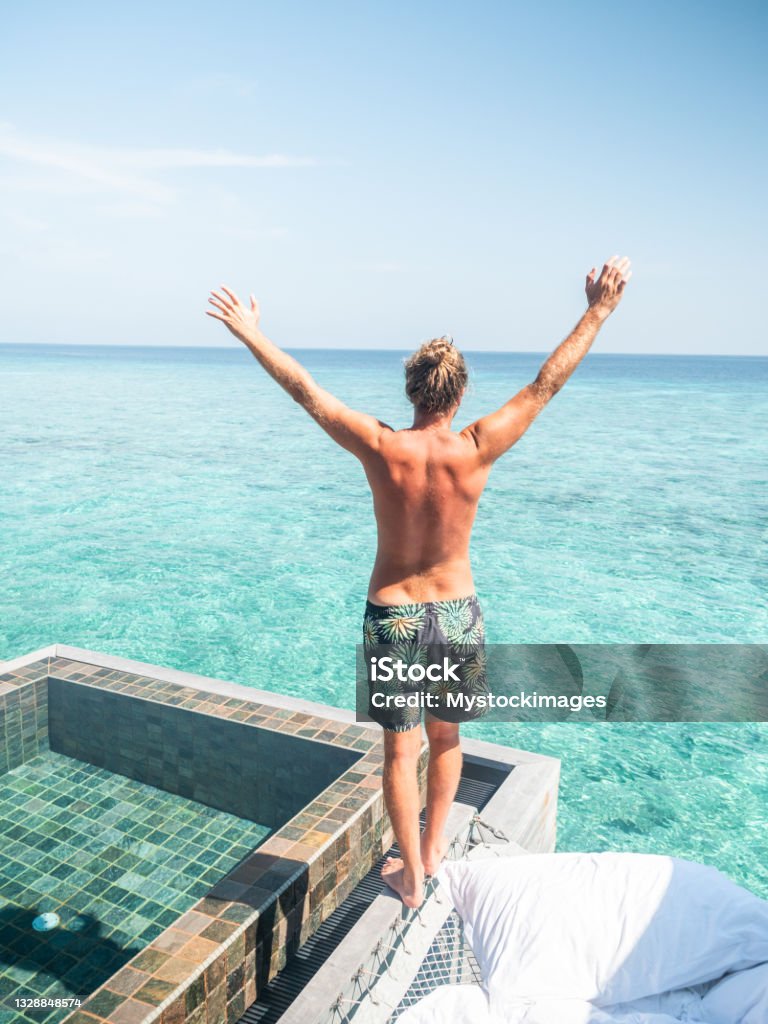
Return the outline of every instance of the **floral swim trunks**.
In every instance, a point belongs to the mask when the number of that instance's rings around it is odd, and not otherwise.
[[[483,613],[475,594],[468,597],[432,602],[384,606],[366,602],[363,626],[363,639],[368,685],[368,717],[390,731],[406,731],[420,724],[422,709],[428,715],[439,720],[458,723],[480,718],[488,708],[483,699],[487,694],[485,641]]]

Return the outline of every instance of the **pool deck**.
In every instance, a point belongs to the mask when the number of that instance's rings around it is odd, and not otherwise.
[[[229,1024],[238,1020],[260,991],[339,905],[391,845],[392,834],[381,794],[383,748],[379,726],[357,721],[354,712],[243,685],[56,644],[0,665],[0,698],[7,722],[19,721],[19,735],[8,745],[8,727],[0,739],[7,747],[5,770],[36,755],[48,738],[47,699],[57,688],[84,701],[109,701],[129,714],[163,704],[162,712],[180,716],[193,739],[230,723],[235,737],[246,734],[240,768],[251,779],[260,765],[252,753],[261,736],[270,743],[307,743],[306,751],[328,751],[325,760],[338,761],[337,775],[326,785],[196,903],[66,1017],[68,1024]],[[513,823],[511,839],[523,851],[554,849],[559,760],[464,738],[465,759],[510,773],[498,795],[503,801],[505,822]],[[80,750],[75,720],[56,737],[70,735],[75,758],[114,757],[109,744],[93,744],[86,735]],[[173,782],[188,785],[190,798],[208,802],[210,772],[197,779],[188,763]],[[131,746],[137,731],[135,727],[116,743],[134,773],[140,756]],[[292,790],[291,774],[277,781],[271,752],[266,758],[271,790]],[[293,757],[299,788],[307,783],[303,757]],[[427,748],[424,743],[420,761],[420,782],[424,788]],[[456,824],[465,827],[466,813],[457,808]],[[164,789],[162,776],[142,780]],[[104,766],[120,771],[122,762],[110,762]]]

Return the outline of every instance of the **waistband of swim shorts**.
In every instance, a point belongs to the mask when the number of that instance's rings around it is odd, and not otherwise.
[[[399,610],[401,614],[409,614],[401,610],[407,610],[423,609],[427,612],[437,610],[442,606],[450,605],[460,601],[471,601],[479,605],[478,593],[474,592],[470,594],[445,600],[422,602],[404,602],[394,605],[382,605],[376,604],[367,599],[365,609],[367,614],[380,617],[386,617]]]

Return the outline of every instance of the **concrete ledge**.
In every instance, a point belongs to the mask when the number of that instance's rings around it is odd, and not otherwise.
[[[56,656],[57,644],[52,644],[33,652],[7,661],[0,662],[0,675],[12,672],[38,661],[47,660]]]
[[[560,767],[559,761],[549,757],[544,763],[522,763],[516,766],[507,782],[502,785],[483,808],[480,818],[490,826],[502,832],[506,839],[497,839],[481,827],[479,831],[488,844],[515,847],[526,853],[553,852],[556,844],[556,822]]]
[[[471,755],[473,760],[480,764],[484,762],[490,767],[497,767],[501,763],[515,766],[529,763],[533,764],[550,763],[558,767],[560,763],[558,758],[527,751],[521,749],[466,737],[462,737],[462,747],[465,753]]]

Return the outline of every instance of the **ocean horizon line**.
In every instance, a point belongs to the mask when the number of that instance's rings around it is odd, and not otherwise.
[[[82,349],[107,351],[188,352],[240,352],[244,345],[188,345],[76,342],[10,342],[0,341],[0,349]],[[589,359],[606,357],[664,359],[714,359],[768,361],[768,354],[764,355],[745,353],[638,352],[593,351],[589,355]],[[394,354],[409,355],[415,348],[382,347],[322,346],[290,345],[282,349],[289,353],[314,353],[331,352],[365,354]],[[545,356],[553,352],[554,345],[552,349],[490,349],[462,347],[460,351],[473,355],[510,356]]]

